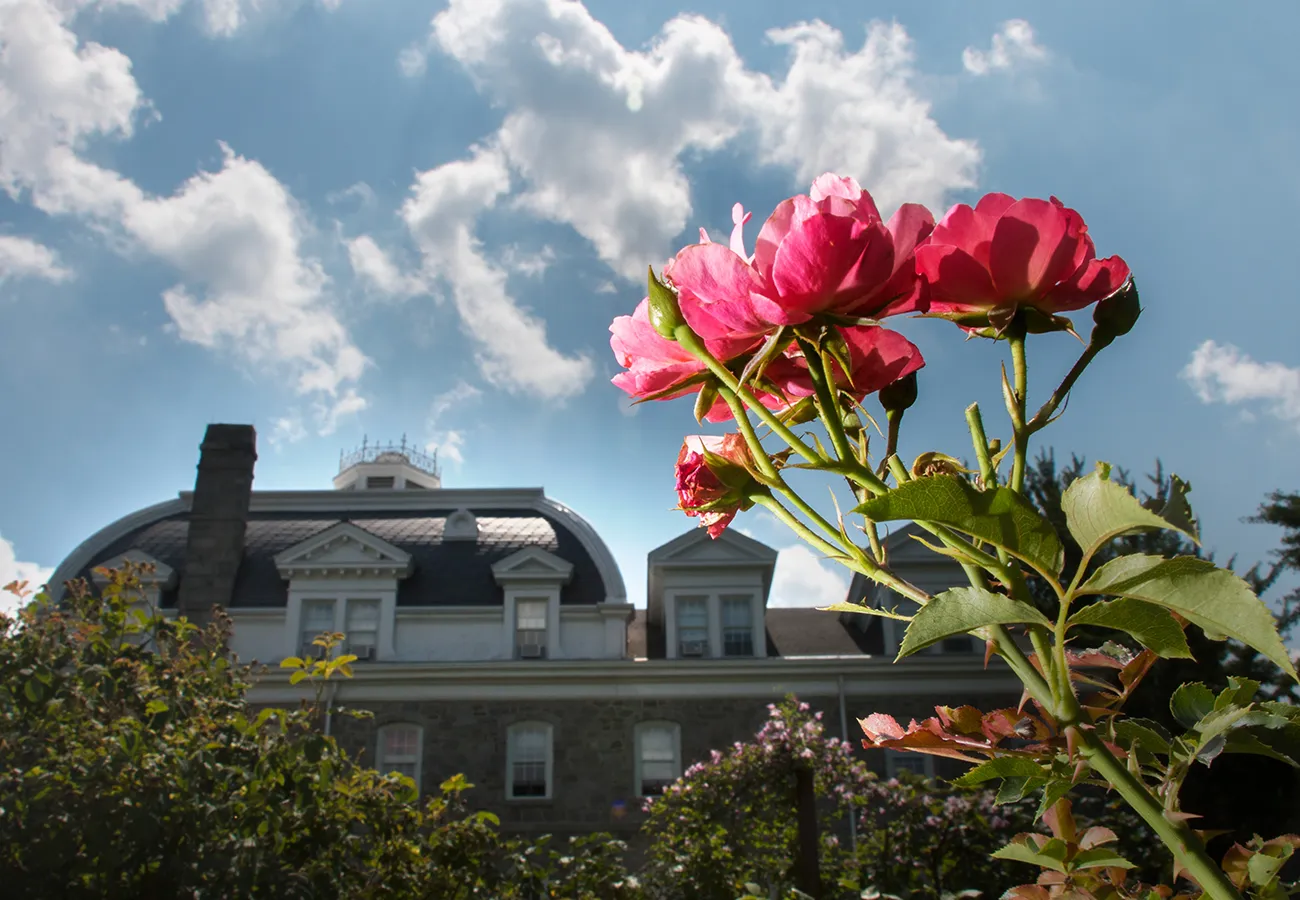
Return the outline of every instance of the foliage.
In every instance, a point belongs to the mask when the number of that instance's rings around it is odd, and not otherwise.
[[[14,619],[0,615],[0,881],[8,898],[438,897],[453,900],[538,897],[633,898],[639,892],[618,861],[621,845],[593,835],[565,851],[501,837],[490,813],[469,813],[463,795],[470,785],[453,777],[421,808],[411,779],[362,767],[321,730],[318,703],[304,703],[299,709],[250,709],[245,696],[255,672],[231,662],[225,648],[230,622],[221,612],[203,630],[182,619],[169,621],[143,603],[138,571],[112,572],[101,598],[75,582],[61,607],[38,598]],[[347,675],[351,657],[328,654],[324,660],[288,662],[318,687],[328,678]],[[323,635],[317,642],[331,651],[339,636]]]
[[[1038,814],[1055,816],[1054,837],[1013,841],[998,853],[1041,865],[1049,880],[1024,888],[1026,895],[1125,897],[1146,889],[1126,882],[1130,860],[1114,859],[1101,832],[1075,840],[1069,797],[1084,788],[1115,789],[1174,855],[1176,872],[1215,900],[1281,891],[1274,878],[1237,878],[1229,862],[1212,860],[1179,799],[1189,769],[1229,753],[1259,754],[1300,768],[1300,725],[1282,704],[1255,696],[1261,682],[1239,677],[1217,694],[1204,685],[1172,696],[1181,733],[1164,736],[1124,715],[1124,708],[1160,658],[1194,657],[1190,625],[1214,642],[1247,648],[1251,665],[1271,664],[1292,683],[1300,678],[1274,618],[1251,582],[1185,549],[1200,540],[1186,482],[1172,475],[1145,504],[1104,463],[1062,485],[1047,516],[1027,480],[1031,439],[1059,418],[1070,390],[1111,344],[1134,329],[1142,310],[1129,266],[1118,256],[1100,259],[1081,215],[1058,201],[988,194],[974,208],[958,203],[937,224],[924,208],[906,203],[887,224],[858,182],[827,173],[807,193],[782,202],[763,225],[753,255],[744,250],[744,213],[738,206],[730,248],[707,241],[684,248],[648,284],[648,297],[632,316],[614,321],[612,347],[625,372],[614,381],[642,402],[697,394],[697,420],[735,420],[736,433],[723,439],[749,446],[747,487],[728,463],[727,495],[708,498],[714,537],[735,512],[761,505],[822,553],[915,604],[915,613],[862,605],[857,611],[908,621],[900,657],[961,632],[981,638],[1024,684],[1025,700],[1009,711],[938,707],[936,717],[903,727],[886,715],[860,719],[869,746],[983,761],[965,779],[999,784],[999,799],[1038,798]],[[977,470],[966,470],[949,451],[928,449],[909,467],[897,454],[903,417],[916,400],[921,351],[879,321],[905,311],[952,321],[968,334],[1004,343],[1010,359],[1000,374],[1010,436],[990,439],[978,403],[965,410]],[[890,568],[877,523],[911,520],[928,535],[926,545],[961,564],[970,585],[931,595]],[[1029,346],[1055,330],[1078,334],[1069,313],[1092,308],[1093,327],[1077,359],[1036,412],[1029,404]],[[814,470],[843,479],[857,502],[832,522],[790,486],[784,469]],[[883,453],[870,442],[874,418],[862,404],[877,391],[886,426]],[[1125,544],[1150,533],[1163,534],[1169,553],[1139,552]],[[1286,841],[1243,849],[1262,876],[1273,851]],[[1295,505],[1277,497],[1263,517],[1293,521]],[[1090,645],[1099,627],[1125,634],[1129,644]],[[695,498],[679,489],[682,509],[696,509]],[[711,470],[719,461],[706,455],[690,462]]]
[[[899,896],[938,898],[971,889],[993,898],[1015,883],[1011,874],[988,857],[1016,834],[1034,828],[1034,806],[1025,802],[997,806],[994,791],[945,785],[907,773],[896,779],[879,778],[853,756],[851,745],[826,735],[819,716],[792,698],[769,708],[770,717],[751,741],[736,744],[689,768],[662,796],[648,801],[644,832],[652,839],[644,879],[649,896],[665,900],[688,898],[729,900],[748,891],[756,897],[793,889],[797,837],[793,769],[797,764],[812,767],[819,798],[819,866],[826,897],[859,897],[865,889]],[[1121,822],[1127,849],[1144,858],[1153,849],[1152,836],[1132,814],[1118,811],[1101,798],[1086,799],[1087,812]],[[851,813],[857,828],[850,834],[847,818]]]

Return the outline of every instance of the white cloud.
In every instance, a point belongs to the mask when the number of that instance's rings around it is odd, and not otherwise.
[[[419,173],[401,213],[424,258],[425,275],[446,281],[465,330],[477,345],[476,357],[483,376],[496,386],[548,400],[562,400],[581,392],[592,377],[592,362],[585,356],[566,356],[548,345],[545,324],[515,302],[507,290],[507,272],[486,257],[473,229],[478,216],[510,189],[510,175],[502,155],[493,148],[477,147],[470,157]]]
[[[365,181],[359,181],[342,190],[333,192],[326,195],[326,202],[330,204],[337,204],[353,199],[363,207],[371,207],[378,201],[374,190]]]
[[[423,48],[417,45],[405,47],[400,53],[397,60],[399,71],[408,78],[413,78],[423,75],[427,67],[427,53]]]
[[[15,581],[28,581],[27,587],[33,594],[43,586],[53,573],[53,568],[45,567],[33,562],[22,561],[18,559],[12,543],[0,535],[0,611],[12,616],[22,603],[16,595],[3,590],[5,586]]]
[[[502,264],[508,270],[528,278],[540,278],[554,262],[556,258],[555,250],[548,245],[535,252],[527,252],[522,250],[517,246],[513,245],[505,248],[501,255]]]
[[[774,607],[801,607],[824,606],[844,601],[846,597],[849,581],[843,569],[819,556],[805,545],[797,544],[780,550],[777,561],[768,605]]]
[[[348,417],[355,416],[369,407],[369,401],[357,393],[355,389],[349,388],[339,397],[326,402],[318,402],[315,406],[317,426],[317,433],[321,436],[329,436],[337,430],[340,421]]]
[[[1207,340],[1194,351],[1189,362],[1180,374],[1190,385],[1203,403],[1239,404],[1255,401],[1264,402],[1271,415],[1300,429],[1300,367],[1292,367],[1276,362],[1258,362],[1235,346]]]
[[[93,43],[81,44],[69,28],[75,6],[58,6],[48,0],[8,0],[0,5],[0,30],[6,37],[0,60],[0,186],[16,199],[25,197],[45,213],[76,215],[136,248],[142,248],[173,266],[182,280],[162,294],[164,305],[181,339],[222,350],[257,366],[283,371],[298,392],[334,407],[368,364],[328,305],[326,278],[319,262],[302,252],[309,225],[288,190],[259,163],[239,156],[223,144],[221,170],[196,174],[169,197],[151,197],[130,180],[82,159],[79,153],[91,137],[131,137],[136,117],[149,108],[132,74],[130,60],[119,51]],[[162,2],[136,5],[160,17],[174,9]]]
[[[60,264],[56,253],[46,246],[28,238],[8,235],[0,235],[0,283],[12,278],[33,277],[56,283],[68,280],[72,277],[72,272]]]
[[[295,413],[286,416],[273,419],[269,440],[272,446],[278,448],[284,445],[296,443],[306,438],[308,433],[302,421],[301,415]]]
[[[402,297],[407,297],[427,292],[428,287],[418,273],[407,273],[400,271],[385,251],[369,235],[362,235],[356,238],[345,241],[351,266],[355,274],[365,282],[385,294]]]
[[[431,453],[435,452],[444,460],[448,460],[459,465],[464,463],[463,449],[465,441],[463,432],[459,430],[447,429],[442,426],[446,414],[454,408],[479,398],[482,393],[480,389],[464,381],[458,381],[453,387],[437,395],[431,403],[426,425],[426,431],[429,436],[425,450]]]
[[[973,75],[982,76],[996,70],[1006,70],[1017,64],[1027,62],[1040,62],[1048,57],[1046,49],[1035,41],[1034,30],[1025,19],[1012,19],[1003,23],[1000,30],[993,35],[990,48],[986,51],[969,45],[963,50],[962,59],[964,68]]]
[[[546,0],[455,0],[434,18],[430,44],[460,62],[483,91],[508,112],[493,144],[523,183],[517,203],[538,216],[569,224],[590,241],[602,259],[627,278],[643,278],[646,262],[663,259],[692,214],[691,191],[680,161],[689,154],[718,150],[745,132],[757,135],[757,160],[789,168],[802,187],[824,170],[856,175],[888,207],[908,199],[937,205],[948,191],[971,186],[979,154],[973,143],[947,138],[930,117],[929,105],[912,88],[910,41],[901,26],[872,23],[862,49],[846,53],[841,33],[820,21],[768,32],[769,39],[790,49],[790,66],[780,81],[747,68],[722,28],[698,16],[682,15],[667,22],[647,50],[627,50],[581,3]]]

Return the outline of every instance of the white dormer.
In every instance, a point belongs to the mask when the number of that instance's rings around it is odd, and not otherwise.
[[[465,508],[459,508],[447,517],[444,528],[443,541],[477,541],[479,534],[479,528],[477,519],[473,512]]]
[[[99,570],[122,570],[128,563],[152,567],[151,571],[139,573],[141,602],[156,609],[160,607],[162,592],[177,587],[177,575],[173,568],[141,550],[132,549],[95,565],[91,578],[95,586],[101,590],[109,583],[109,579],[105,573]]]
[[[750,658],[767,656],[764,614],[777,555],[774,549],[730,529],[714,540],[702,529],[694,529],[649,553],[647,579],[648,621],[663,631],[666,658]]]
[[[503,638],[506,657],[524,660],[557,659],[564,656],[560,632],[560,590],[572,578],[573,564],[542,549],[533,547],[521,550],[495,563],[492,567],[494,578],[504,591]]]
[[[395,490],[435,490],[441,487],[440,474],[435,453],[427,454],[418,450],[403,437],[399,444],[371,444],[365,439],[361,447],[349,454],[341,454],[338,474],[332,482],[336,490],[390,491]]]
[[[335,631],[347,634],[345,649],[366,661],[395,658],[394,628],[398,583],[412,572],[411,555],[351,523],[341,522],[279,553],[274,560],[281,577],[289,581],[283,650],[285,656],[311,653],[311,638],[324,631]]]

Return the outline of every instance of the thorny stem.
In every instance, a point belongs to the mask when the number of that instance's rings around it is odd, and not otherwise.
[[[1010,486],[1018,493],[1023,491],[1029,437],[1031,433],[1025,421],[1025,413],[1027,397],[1027,383],[1026,340],[1023,334],[1009,336],[1013,363],[1014,383],[1014,401],[1016,408],[1012,413],[1014,432],[1014,459]]]
[[[1213,900],[1241,900],[1241,895],[1222,870],[1209,856],[1203,843],[1185,823],[1170,822],[1160,801],[1117,759],[1101,739],[1095,729],[1082,727],[1075,721],[1068,724],[1078,737],[1080,752],[1093,768],[1115,788],[1132,809],[1140,815],[1171,851],[1185,870],[1192,876]]]
[[[996,486],[996,471],[993,465],[978,403],[973,403],[966,410],[966,416],[975,454],[980,468],[981,478],[986,489]]]
[[[887,441],[885,455],[886,459],[896,454],[901,423],[905,410],[900,409],[894,410],[886,410],[887,426]]]
[[[1026,432],[1033,434],[1046,426],[1057,409],[1067,396],[1075,383],[1090,363],[1105,346],[1090,343],[1078,359],[1049,399],[1026,425]]]
[[[828,356],[803,338],[797,338],[798,346],[803,350],[815,391],[815,401],[838,458],[843,462],[852,462],[856,460],[843,427],[843,412],[837,400],[833,369]]]

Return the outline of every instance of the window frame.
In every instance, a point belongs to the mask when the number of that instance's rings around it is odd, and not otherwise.
[[[506,747],[505,799],[511,802],[541,802],[553,800],[554,795],[554,728],[549,722],[530,720],[513,723],[507,727]],[[545,791],[543,795],[515,795],[515,786],[514,771],[517,760],[517,734],[531,730],[540,730],[545,736],[545,759],[544,763],[545,783]]]
[[[673,752],[673,763],[677,774],[674,778],[680,778],[684,770],[681,747],[681,729],[678,723],[666,720],[647,720],[634,725],[633,746],[634,759],[633,774],[633,795],[639,799],[644,799],[659,796],[659,794],[648,794],[644,792],[643,765],[645,761],[643,754],[643,740],[646,733],[655,730],[666,730],[670,733]]]
[[[689,629],[684,629],[682,623],[684,609],[698,606],[702,614],[703,626],[693,626],[689,631],[702,633],[702,642],[704,646],[704,652],[700,654],[700,658],[706,658],[711,655],[710,594],[683,594],[676,597],[673,611],[676,636],[675,646],[678,657],[689,658],[681,651],[686,642],[682,634]]]
[[[422,786],[423,762],[424,751],[423,728],[419,725],[409,722],[392,722],[380,727],[376,733],[376,770],[385,775],[395,771],[392,767],[392,762],[387,759],[385,752],[387,735],[397,730],[413,730],[416,738],[416,748],[413,759],[409,761],[414,763],[415,772],[412,777],[419,795],[423,795]],[[408,762],[407,760],[399,760],[399,762]]]
[[[741,658],[755,658],[756,652],[754,604],[752,593],[720,593],[718,597],[720,630],[719,641],[722,657],[734,659]],[[727,638],[728,626],[726,620],[726,611],[729,604],[734,605],[744,604],[747,612],[747,625],[749,653],[727,653]],[[733,626],[732,630],[738,630]]]
[[[329,617],[331,624],[327,631],[332,632],[338,631],[337,624],[339,601],[338,597],[313,597],[304,599],[301,604],[298,621],[298,631],[295,654],[305,659],[313,659],[319,657],[326,649],[312,643],[322,632],[315,628],[308,637],[307,627],[308,609],[328,606],[330,613]]]
[[[526,642],[521,639],[523,634],[538,634],[540,641],[527,643],[538,643],[542,648],[542,659],[549,657],[550,630],[550,598],[544,595],[522,595],[515,598],[513,606],[513,654],[516,659],[524,659],[521,648]],[[521,629],[521,604],[533,605],[541,607],[542,628]]]
[[[336,629],[345,635],[343,646],[343,652],[351,654],[355,652],[352,645],[352,635],[348,628],[349,615],[352,610],[353,604],[365,604],[373,607],[375,611],[374,618],[373,641],[370,645],[373,649],[372,659],[378,658],[383,624],[383,603],[381,599],[373,597],[356,597],[346,596],[341,599],[343,627]],[[336,625],[338,615],[336,611]]]
[[[768,655],[766,636],[764,594],[752,585],[733,583],[706,586],[670,586],[663,593],[663,602],[666,658],[680,660],[714,659],[737,660],[761,659]],[[750,602],[750,655],[726,655],[722,605],[724,597],[735,599],[748,598]],[[679,622],[681,602],[699,599],[705,600],[706,618],[705,651],[702,657],[685,657],[680,653],[682,640]]]
[[[934,759],[931,755],[911,753],[886,748],[885,755],[886,778],[896,778],[900,770],[904,770],[928,779],[935,779]],[[905,757],[910,758],[920,758],[922,765],[922,772],[917,772],[909,767],[899,765],[900,760]]]

